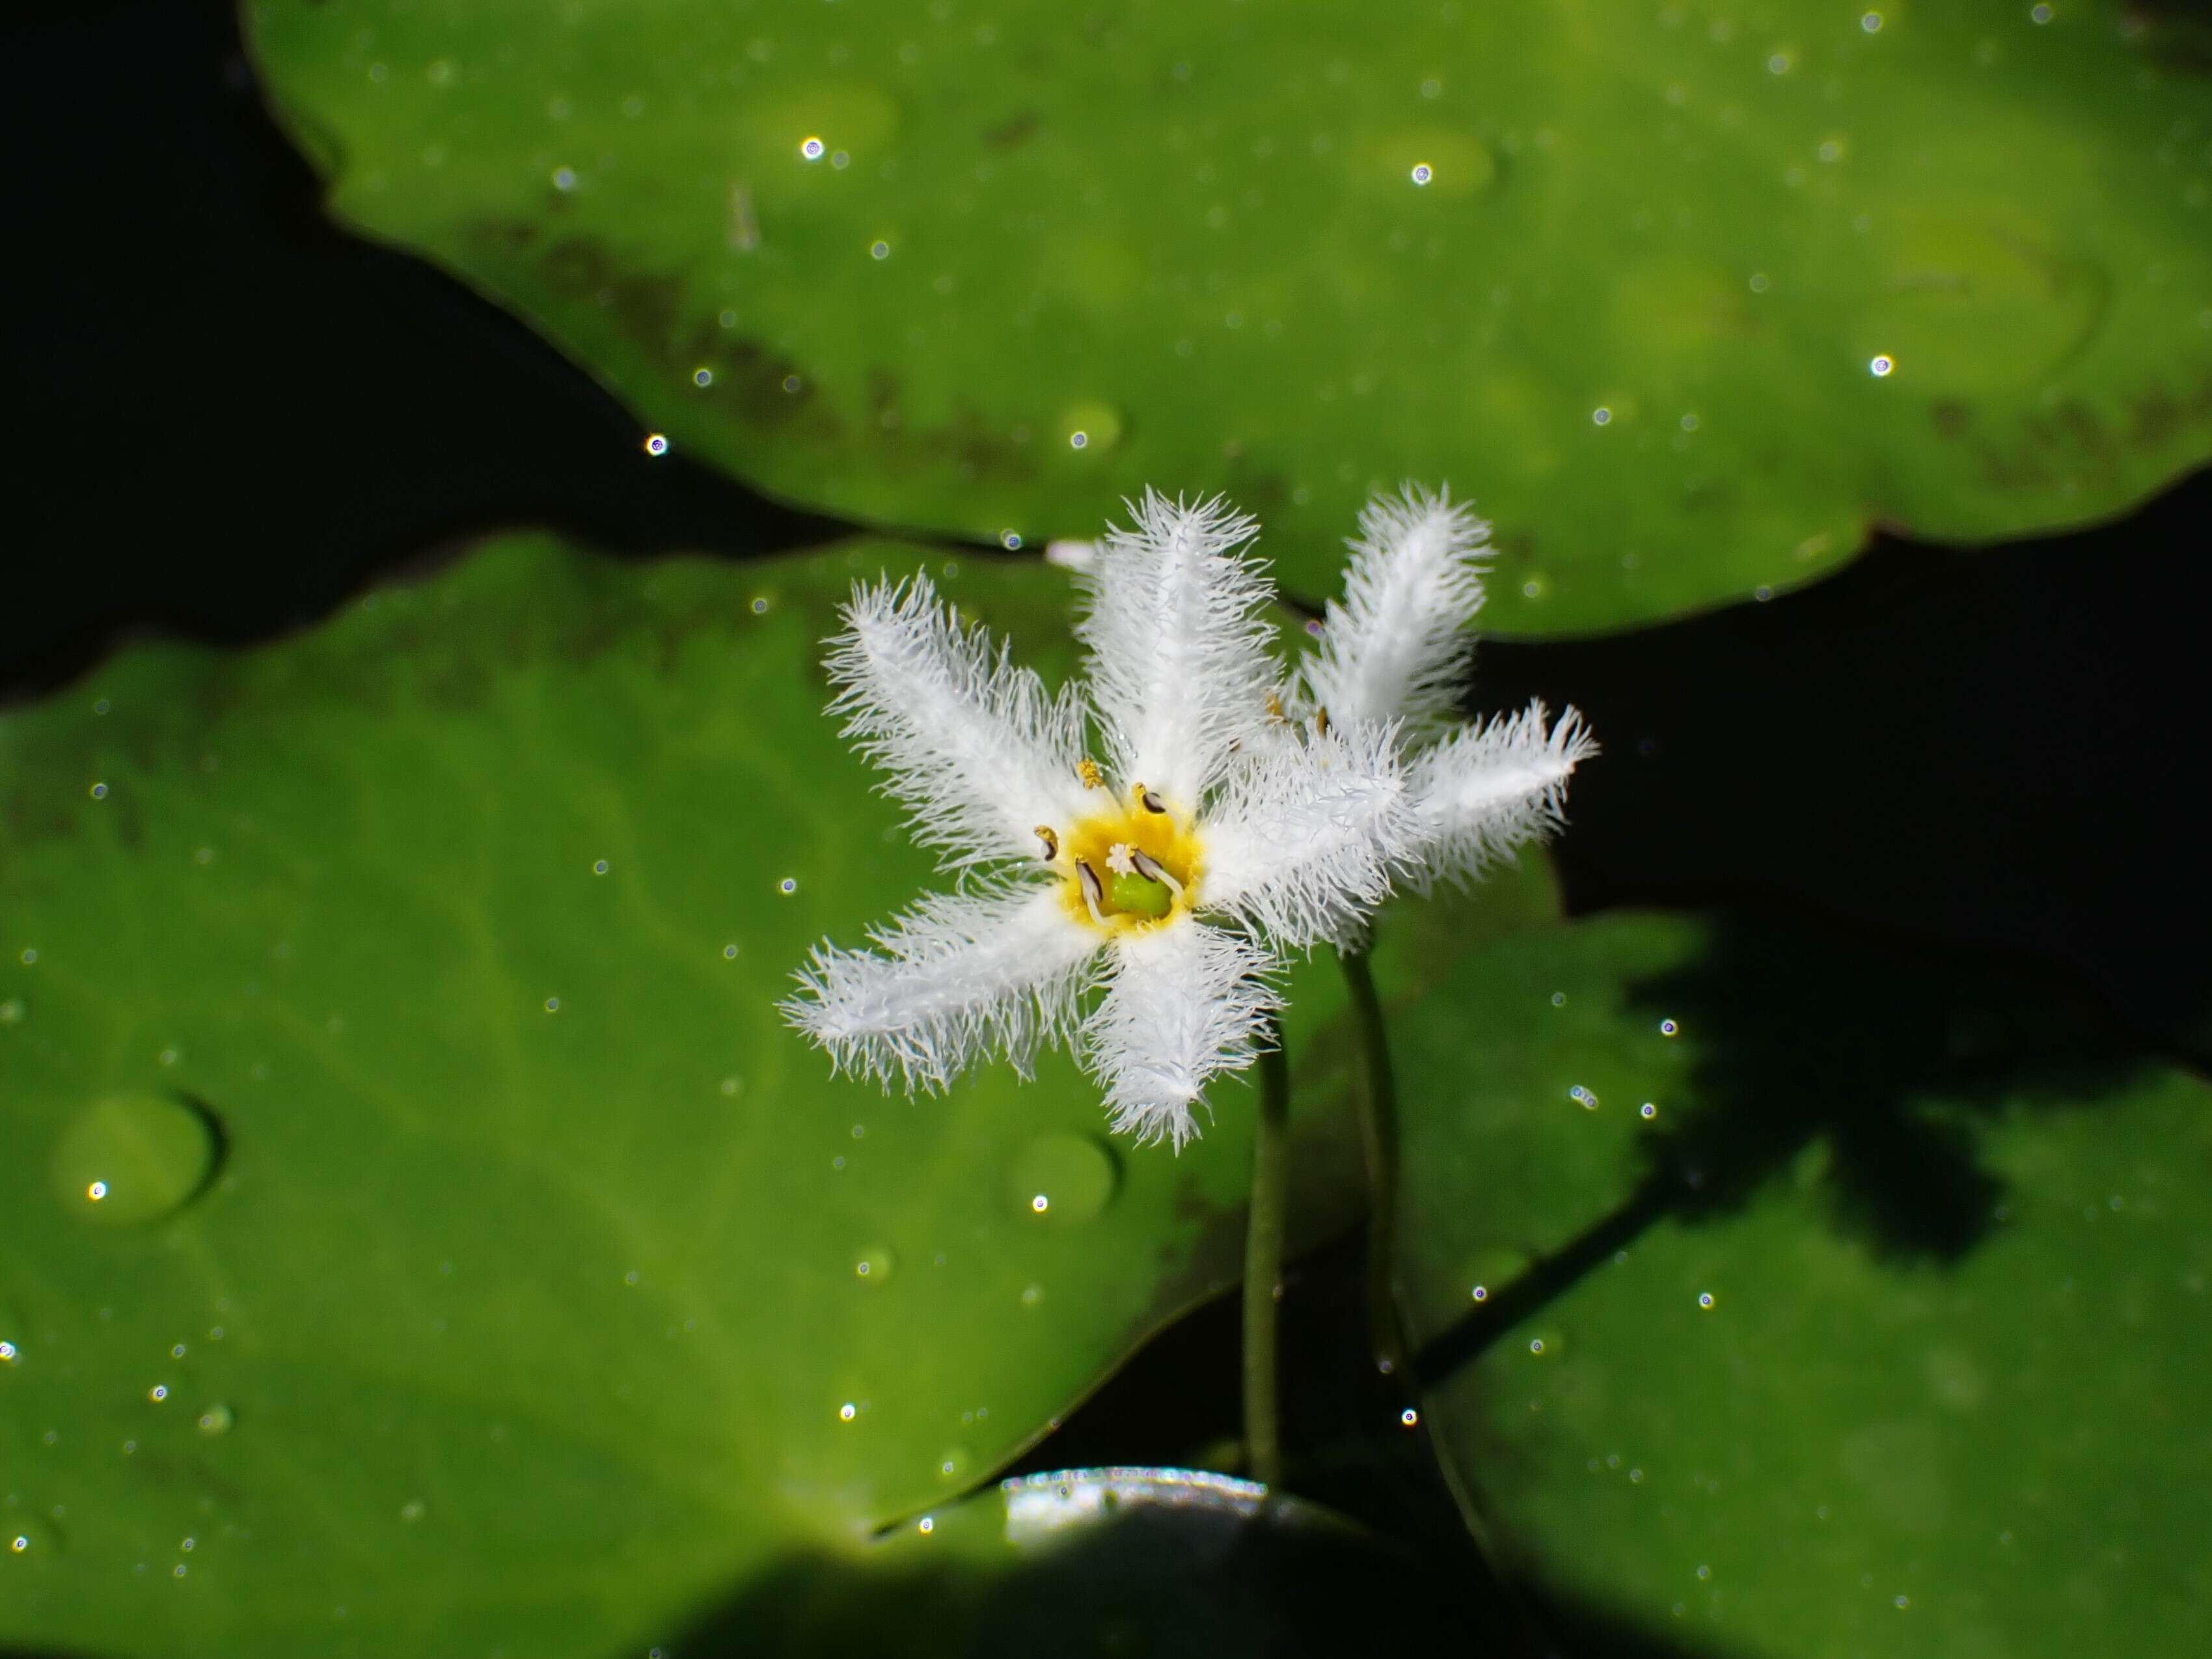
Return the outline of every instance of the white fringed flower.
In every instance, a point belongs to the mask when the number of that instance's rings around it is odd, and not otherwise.
[[[817,945],[783,1012],[844,1071],[936,1091],[985,1054],[1007,1057],[1024,1076],[1041,1042],[1074,1044],[1103,1086],[1113,1128],[1180,1146],[1197,1132],[1194,1113],[1209,1079],[1253,1062],[1280,1001],[1271,976],[1284,954],[1358,929],[1420,836],[1392,720],[1295,730],[1281,716],[1264,567],[1246,551],[1256,527],[1218,500],[1190,506],[1146,492],[1130,529],[1111,531],[1082,571],[1088,601],[1076,631],[1088,651],[1088,704],[1072,690],[1056,697],[978,629],[963,628],[923,577],[857,588],[827,662],[846,729],[909,810],[916,836],[969,876],[957,892],[933,895],[872,936],[872,951]],[[1103,765],[1085,754],[1086,714],[1103,741]],[[1103,981],[1105,993],[1086,1015],[1085,994]]]
[[[1376,495],[1362,512],[1341,601],[1328,604],[1318,650],[1307,656],[1288,702],[1313,708],[1313,717],[1332,732],[1402,724],[1417,830],[1401,872],[1424,893],[1441,879],[1462,884],[1520,844],[1560,829],[1567,783],[1577,763],[1599,752],[1581,714],[1570,706],[1554,724],[1542,702],[1474,726],[1451,724],[1471,664],[1474,641],[1468,627],[1483,602],[1482,575],[1489,529],[1465,505],[1408,484],[1395,496]]]

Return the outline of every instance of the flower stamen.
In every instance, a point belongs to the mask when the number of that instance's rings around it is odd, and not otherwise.
[[[1101,907],[1104,896],[1103,883],[1088,862],[1079,862],[1077,866],[1079,883],[1085,904],[1094,924],[1103,928],[1107,925]]]
[[[1129,858],[1137,872],[1152,880],[1164,884],[1179,900],[1184,894],[1183,884],[1158,860],[1139,848],[1129,850]]]
[[[1156,814],[1165,814],[1168,809],[1163,797],[1139,781],[1133,786],[1133,796],[1146,811]]]
[[[1085,788],[1097,790],[1104,787],[1103,772],[1096,761],[1085,756],[1078,763],[1076,769],[1077,775]]]
[[[1060,854],[1060,842],[1057,834],[1051,827],[1040,824],[1033,830],[1043,848],[1042,859],[1048,863],[1056,860]]]
[[[1129,845],[1125,842],[1115,842],[1109,848],[1107,860],[1109,869],[1117,874],[1133,874],[1138,867]]]

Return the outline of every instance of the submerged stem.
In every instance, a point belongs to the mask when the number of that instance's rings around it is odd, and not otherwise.
[[[1243,1282],[1243,1379],[1244,1425],[1249,1474],[1270,1487],[1280,1480],[1281,1459],[1278,1398],[1278,1304],[1287,1196],[1289,1073],[1279,1034],[1276,1045],[1259,1056],[1260,1101],[1254,1139],[1252,1179]]]
[[[1359,1039],[1356,1099],[1369,1188],[1369,1220],[1366,1249],[1366,1295],[1370,1348],[1376,1366],[1386,1375],[1403,1370],[1406,1345],[1395,1293],[1394,1257],[1399,1176],[1395,1086],[1381,1004],[1366,952],[1346,950],[1339,953],[1351,995]]]

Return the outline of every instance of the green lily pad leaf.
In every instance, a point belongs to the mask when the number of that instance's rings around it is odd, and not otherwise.
[[[1320,3],[1243,8],[1134,3],[1075,17],[1047,0],[900,12],[845,5],[256,0],[247,26],[275,101],[330,178],[333,210],[365,232],[416,248],[532,319],[675,443],[786,497],[882,523],[997,535],[1089,536],[1139,486],[1226,493],[1261,516],[1288,579],[1324,591],[1365,492],[1410,476],[1474,492],[1509,556],[1487,623],[1522,634],[1615,627],[1803,580],[1849,557],[1878,520],[1940,538],[2000,538],[2115,512],[2212,454],[2212,266],[2201,23],[2119,1],[1864,8],[1784,0],[1751,14],[1705,1],[1540,8],[1444,4],[1391,17]]]
[[[1227,1087],[1206,1137],[1180,1157],[1107,1140],[1097,1089],[1055,1055],[1029,1086],[991,1067],[940,1099],[911,1101],[839,1079],[773,1011],[810,941],[854,938],[933,876],[827,719],[818,646],[855,574],[915,568],[921,554],[883,544],[744,568],[693,560],[625,567],[523,536],[493,544],[422,585],[380,592],[314,632],[245,654],[147,645],[0,724],[0,1642],[113,1655],[640,1654],[753,1572],[793,1552],[863,1550],[874,1528],[965,1491],[1033,1441],[1159,1322],[1237,1275],[1248,1102]],[[1064,580],[1044,567],[936,561],[941,586],[1048,667],[1070,661]],[[1309,1092],[1306,1213],[1316,1227],[1344,1220],[1342,1120]],[[1331,1018],[1331,976],[1315,967],[1300,981],[1302,1029]]]
[[[860,1556],[795,1556],[673,1644],[673,1650],[805,1656],[882,1654],[991,1656],[1030,1650],[1046,1630],[1052,1652],[1075,1655],[1343,1655],[1388,1637],[1418,1638],[1443,1626],[1443,1600],[1413,1558],[1328,1511],[1219,1474],[1180,1469],[1109,1468],[1030,1475],[911,1519]]]
[[[1908,962],[1763,922],[1622,915],[1516,937],[1466,957],[1395,1028],[1407,1072],[1402,1274],[1420,1334],[1429,1422],[1483,1531],[1534,1577],[1658,1634],[1692,1631],[1743,1654],[1950,1656],[2094,1650],[2118,1628],[2142,1653],[2200,1652],[2212,1632],[2212,1571],[2198,1542],[2212,1528],[2212,1450],[2202,1433],[2212,1350],[2203,1312],[2212,1246],[2202,1172],[2212,1151],[2212,1093],[2042,990],[1966,962]]]

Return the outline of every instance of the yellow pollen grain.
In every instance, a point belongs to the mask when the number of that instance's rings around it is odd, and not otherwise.
[[[1076,769],[1079,780],[1086,788],[1096,789],[1103,788],[1103,777],[1102,770],[1095,761],[1086,757],[1078,763]]]

